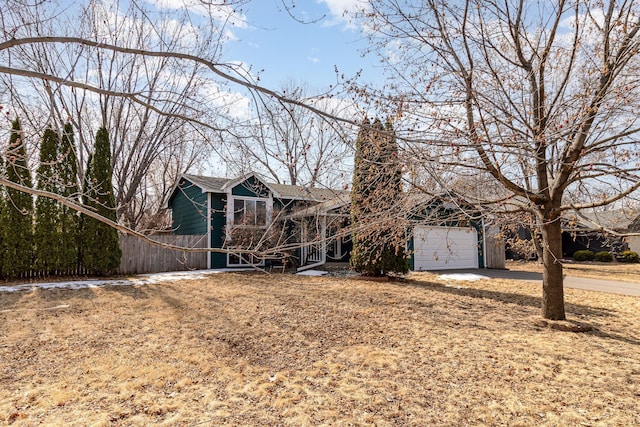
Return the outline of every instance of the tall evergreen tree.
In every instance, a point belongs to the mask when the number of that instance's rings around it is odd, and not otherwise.
[[[79,215],[78,238],[78,257],[79,267],[85,268],[84,254],[88,245],[88,241],[85,237],[86,231],[87,221],[91,218],[82,214]],[[93,159],[93,154],[89,153],[85,167],[84,174],[82,177],[82,182],[81,203],[86,207],[90,207],[89,196],[91,170]]]
[[[33,252],[33,200],[31,195],[11,188],[7,188],[4,208],[1,214],[0,221],[3,225],[2,231],[3,273],[5,277],[15,277],[30,270],[32,266]],[[26,151],[19,119],[15,119],[12,124],[9,143],[5,155],[5,173],[8,180],[27,187],[32,187],[31,173],[28,167]]]
[[[69,122],[64,126],[59,153],[60,179],[60,194],[72,201],[79,203],[80,199],[78,180],[78,165],[73,128],[71,124]],[[80,223],[79,216],[75,210],[63,205],[60,214],[61,239],[60,258],[60,268],[64,271],[74,270],[78,264],[79,229]]]
[[[5,208],[5,191],[4,186],[0,186],[0,278],[4,277],[3,274],[4,252],[3,246],[4,224],[1,220],[3,214],[2,213]],[[0,176],[5,177],[5,159],[4,153],[0,153]]]
[[[61,205],[56,201],[47,197],[37,197],[35,205],[35,231],[34,235],[35,251],[35,266],[38,270],[50,273],[60,268],[61,230],[60,223]],[[60,192],[60,179],[59,174],[58,151],[60,143],[58,134],[53,128],[49,127],[44,132],[40,149],[40,161],[37,171],[37,189],[57,194]]]
[[[392,124],[388,121],[384,126],[378,118],[371,124],[366,118],[357,137],[353,182],[351,211],[353,231],[353,249],[351,255],[351,265],[357,271],[374,277],[390,273],[407,273],[408,263],[405,252],[405,224],[403,213],[397,208],[402,197],[402,172],[398,157],[398,148]]]
[[[106,128],[101,127],[96,135],[93,157],[88,177],[88,187],[84,195],[85,205],[103,217],[117,221],[115,201],[112,183],[112,169],[109,137]],[[93,218],[84,216],[82,233],[83,245],[82,262],[84,267],[97,274],[107,274],[113,271],[119,266],[121,255],[117,230]]]

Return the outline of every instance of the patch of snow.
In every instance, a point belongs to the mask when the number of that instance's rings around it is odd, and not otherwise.
[[[310,276],[321,276],[329,274],[327,271],[313,270],[307,270],[300,272],[296,273],[297,275]]]
[[[126,286],[155,284],[180,280],[197,280],[205,278],[208,275],[223,272],[223,270],[196,270],[192,271],[170,272],[164,273],[144,274],[129,278],[123,279],[85,280],[61,282],[39,283],[32,283],[7,286],[0,286],[0,292],[32,291],[39,289],[68,289],[75,290],[89,288],[96,288],[106,286]]]
[[[140,281],[144,284],[152,284],[162,282],[168,282],[182,280],[196,280],[205,278],[209,274],[213,273],[214,274],[222,272],[222,270],[195,270],[193,271],[185,271],[161,273],[144,274],[137,276],[132,280]]]
[[[455,273],[451,274],[443,274],[438,276],[438,278],[445,280],[471,281],[475,281],[485,279],[489,279],[489,277],[484,276],[471,273]]]
[[[42,311],[46,311],[59,309],[70,308],[70,305],[66,304],[62,304],[64,305],[59,305],[51,307],[49,307],[41,309]]]

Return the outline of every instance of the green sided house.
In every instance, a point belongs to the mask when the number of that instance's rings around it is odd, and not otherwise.
[[[270,183],[255,174],[230,179],[185,174],[179,179],[170,196],[168,206],[172,213],[172,230],[174,234],[191,235],[205,235],[211,252],[208,257],[208,267],[213,269],[258,266],[282,265],[295,266],[300,270],[316,267],[332,261],[348,261],[351,248],[350,231],[349,192]],[[425,201],[414,201],[406,211],[408,215],[407,246],[411,254],[410,265],[412,270],[440,270],[484,267],[484,238],[482,217],[461,200],[438,197]]]
[[[328,245],[325,236],[328,228],[336,229],[341,220],[335,220],[329,228],[325,218],[293,218],[290,213],[345,195],[343,191],[269,183],[255,174],[230,179],[185,174],[180,177],[168,200],[168,206],[172,213],[172,233],[180,235],[206,235],[209,248],[213,249],[208,258],[208,269],[259,266],[286,263],[306,268],[323,264],[327,259],[339,261],[348,260],[350,240],[348,236],[336,236]]]

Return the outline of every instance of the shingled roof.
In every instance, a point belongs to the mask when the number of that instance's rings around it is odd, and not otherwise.
[[[597,211],[583,211],[579,214],[574,211],[566,215],[567,219],[573,220],[580,228],[597,230],[602,228],[612,230],[625,232],[628,231],[637,231],[639,224],[639,211],[630,209],[613,209],[615,210]]]
[[[228,178],[223,178],[203,176],[185,174],[181,176],[194,184],[199,187],[205,192],[222,192],[222,189],[226,183],[227,183],[233,180]]]
[[[342,190],[336,190],[325,188],[308,187],[280,184],[267,182],[261,178],[258,178],[262,181],[281,198],[286,199],[291,199],[310,200],[318,202],[329,200],[335,198],[338,194],[349,193]],[[204,176],[198,175],[185,174],[181,176],[201,188],[204,192],[221,193],[226,191],[225,185],[239,180],[237,178],[225,178]]]

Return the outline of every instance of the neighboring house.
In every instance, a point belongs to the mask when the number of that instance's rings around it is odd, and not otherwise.
[[[207,235],[208,248],[226,250],[209,253],[208,268],[246,267],[251,265],[264,266],[282,263],[282,251],[276,253],[273,248],[290,248],[292,261],[300,270],[315,267],[331,261],[348,261],[351,245],[349,228],[350,220],[350,199],[349,192],[269,183],[254,173],[247,176],[232,179],[187,175],[183,175],[173,190],[168,203],[172,213],[174,234],[186,234]],[[410,267],[415,270],[435,270],[484,267],[484,238],[482,217],[461,200],[449,200],[442,197],[414,203],[409,212],[407,246],[411,254]],[[253,257],[256,252],[267,257]]]
[[[575,252],[581,250],[590,250],[594,252],[605,251],[616,254],[627,248],[633,250],[634,246],[640,250],[640,236],[634,236],[628,234],[640,234],[640,216],[638,210],[626,209],[593,210],[569,211],[564,212],[562,219],[562,249],[563,257],[568,258],[572,257]],[[532,229],[524,225],[517,225],[513,227],[503,227],[503,232],[506,236],[506,257],[510,259],[534,259],[538,256],[532,243],[527,251],[520,247],[511,248],[509,242],[513,240],[528,241],[532,239]],[[500,221],[513,221],[512,215],[527,207],[530,202],[520,197],[513,197],[508,204],[503,206],[504,211]]]
[[[636,211],[628,209],[617,209],[613,210],[601,211],[585,210],[580,212],[570,211],[565,213],[562,218],[562,257],[571,258],[576,251],[589,250],[593,252],[605,251],[614,254],[630,249],[640,253],[640,236],[634,236],[629,234],[637,234],[640,229],[640,222]],[[511,233],[513,237],[517,233],[519,239],[524,241],[532,239],[530,229],[524,227],[520,227]],[[531,259],[531,252],[527,257],[507,246],[507,258],[514,259],[522,258]]]
[[[571,257],[576,251],[588,249],[595,252],[604,251],[617,253],[628,248],[632,250],[640,249],[640,240],[638,236],[624,236],[625,234],[636,233],[640,230],[640,223],[637,211],[626,209],[616,209],[605,211],[583,211],[579,213],[572,212],[565,215],[563,223],[563,256]]]

